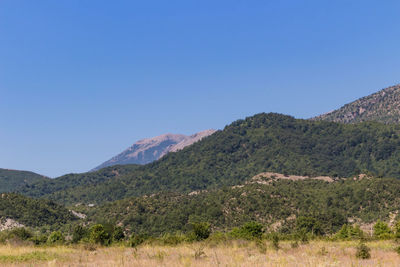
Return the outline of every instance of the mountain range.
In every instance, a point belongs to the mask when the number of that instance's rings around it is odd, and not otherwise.
[[[138,141],[127,149],[121,153],[108,160],[92,170],[95,171],[110,166],[128,164],[139,164],[143,165],[157,160],[170,152],[175,152],[184,148],[214,133],[216,130],[211,129],[202,131],[192,135],[188,136],[181,134],[164,134],[156,137],[143,139]]]
[[[10,218],[25,225],[38,226],[33,221],[38,219],[25,208],[22,215],[18,210],[27,203],[32,203],[32,209],[45,213],[55,207],[53,219],[44,223],[56,228],[60,225],[79,222],[89,223],[104,221],[156,235],[184,229],[193,221],[209,221],[216,229],[227,229],[251,220],[274,226],[290,227],[294,224],[293,219],[299,216],[311,216],[320,220],[324,233],[333,233],[343,224],[354,222],[365,223],[380,219],[386,220],[400,213],[398,207],[400,200],[397,195],[400,185],[400,95],[400,86],[393,86],[348,104],[335,111],[307,120],[274,113],[262,113],[235,121],[218,131],[209,130],[190,136],[168,134],[139,141],[125,151],[99,166],[95,171],[78,174],[68,174],[54,179],[50,179],[33,173],[0,169],[0,192],[16,192],[12,195],[3,194],[0,202],[6,208],[0,218]],[[74,209],[87,215],[87,219],[71,217],[70,209]]]

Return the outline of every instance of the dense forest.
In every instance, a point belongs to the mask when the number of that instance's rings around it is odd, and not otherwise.
[[[268,171],[311,176],[328,175],[335,177],[348,177],[361,173],[366,173],[373,176],[400,178],[400,125],[386,125],[373,122],[346,125],[332,122],[303,120],[274,113],[262,113],[245,119],[236,121],[210,136],[178,152],[169,154],[158,161],[144,166],[115,166],[92,173],[69,175],[55,179],[50,182],[40,182],[22,187],[18,191],[31,197],[43,197],[68,205],[78,203],[93,203],[98,204],[133,196],[139,196],[161,192],[189,192],[197,190],[208,190],[242,183],[258,173]]]
[[[130,198],[106,204],[97,208],[87,209],[90,221],[97,222],[104,222],[106,218],[110,218],[109,223],[120,224],[134,232],[155,235],[189,230],[192,222],[209,222],[214,230],[229,230],[250,221],[256,221],[273,231],[291,232],[296,225],[296,218],[302,217],[309,218],[318,228],[321,234],[331,234],[337,232],[344,224],[353,223],[360,224],[374,222],[378,220],[389,221],[390,216],[395,216],[399,213],[400,201],[400,180],[385,178],[365,178],[360,180],[356,179],[339,179],[333,182],[309,179],[299,181],[285,180],[271,180],[267,183],[248,183],[242,186],[226,187],[222,189],[188,194],[166,193],[161,193],[150,196]]]
[[[52,181],[48,178],[38,174],[32,172],[26,171],[22,171],[3,169],[0,168],[0,193],[3,192],[10,192],[14,191],[18,188],[27,185],[31,185],[32,183],[39,182],[48,182]]]
[[[20,195],[12,193],[2,193],[0,196],[0,219],[2,220],[11,219],[26,226],[35,227],[41,227],[47,225],[55,226],[56,225],[60,226],[64,224],[68,223],[77,219],[68,209],[51,201],[42,199],[33,199]]]

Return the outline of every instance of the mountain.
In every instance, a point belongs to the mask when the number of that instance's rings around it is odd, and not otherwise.
[[[45,182],[27,185],[19,190],[22,194],[34,197],[44,197],[64,204],[87,203],[99,204],[132,196],[150,195],[161,192],[177,192],[186,193],[194,191],[213,189],[241,184],[255,175],[265,172],[289,173],[294,175],[315,176],[326,175],[334,177],[349,177],[362,173],[383,177],[400,178],[400,136],[400,125],[387,125],[374,122],[367,122],[359,124],[341,124],[332,122],[303,120],[284,115],[272,113],[261,113],[245,119],[236,121],[206,138],[174,153],[169,153],[157,161],[146,165],[121,165],[109,167],[96,172],[64,176],[51,180],[51,183]]]
[[[355,123],[367,121],[376,121],[388,124],[393,123],[400,123],[400,85],[394,85],[396,86],[389,87],[378,92],[362,98],[345,105],[339,109],[313,118],[313,120],[323,120],[344,123]]]
[[[11,170],[7,169],[1,169],[0,167],[0,192],[11,192],[15,190],[19,187],[41,181],[46,181],[50,180],[50,179],[46,177],[32,172],[26,171]]]
[[[179,134],[166,134],[151,138],[140,140],[124,151],[116,156],[100,165],[91,171],[95,171],[110,166],[128,164],[147,164],[157,160],[170,152],[175,152],[200,140],[214,133],[216,130],[209,129],[190,136]]]

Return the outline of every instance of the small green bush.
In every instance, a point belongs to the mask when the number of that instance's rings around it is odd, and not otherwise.
[[[145,236],[141,235],[132,234],[129,240],[129,242],[128,242],[130,247],[136,247],[143,243],[145,240]]]
[[[125,235],[122,227],[116,227],[113,232],[113,240],[118,242],[124,239],[125,239]]]
[[[373,228],[374,230],[374,237],[378,238],[379,239],[390,239],[391,237],[391,230],[387,223],[383,222],[380,220],[378,220],[376,224],[375,224]]]
[[[52,232],[48,238],[47,241],[50,244],[63,244],[65,241],[65,239],[63,235],[60,231],[54,231],[56,232]]]
[[[263,226],[260,224],[256,222],[247,222],[249,223],[245,223],[242,227],[238,228],[234,228],[230,233],[231,236],[235,238],[240,238],[249,240],[258,239],[262,237],[263,231]]]
[[[48,239],[48,236],[44,234],[37,234],[39,235],[35,235],[31,238],[29,239],[36,245],[41,245],[46,243]]]
[[[210,236],[211,232],[211,227],[209,223],[205,222],[201,222],[197,223],[192,223],[193,233],[193,235],[196,241],[200,241],[206,239]]]
[[[100,224],[95,224],[97,225],[92,226],[90,230],[89,240],[93,243],[103,245],[109,245],[110,243],[110,238],[109,234],[105,231],[104,226]]]
[[[357,258],[363,259],[367,259],[371,258],[370,252],[370,248],[363,243],[361,242],[357,248],[356,255]]]
[[[20,240],[27,240],[34,236],[33,235],[31,231],[24,227],[19,227],[21,228],[16,228],[12,229],[9,233],[9,238],[16,238]]]
[[[88,236],[88,230],[87,228],[80,225],[78,225],[73,228],[72,239],[72,243],[77,243],[83,239],[83,238]]]
[[[279,238],[278,234],[274,233],[272,236],[272,245],[275,250],[279,250],[280,246],[279,245]]]
[[[299,246],[298,241],[293,241],[291,244],[291,248],[298,248]]]

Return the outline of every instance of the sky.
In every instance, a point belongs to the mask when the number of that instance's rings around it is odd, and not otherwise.
[[[221,129],[233,121],[262,112],[277,112],[301,118],[309,118],[338,108],[344,104],[389,86],[400,83],[400,1],[340,1],[317,0],[313,1],[199,0],[166,1],[40,0],[0,0],[0,168],[28,170],[52,177],[74,172],[85,172],[114,156],[138,140],[166,133],[192,134],[205,129]]]

